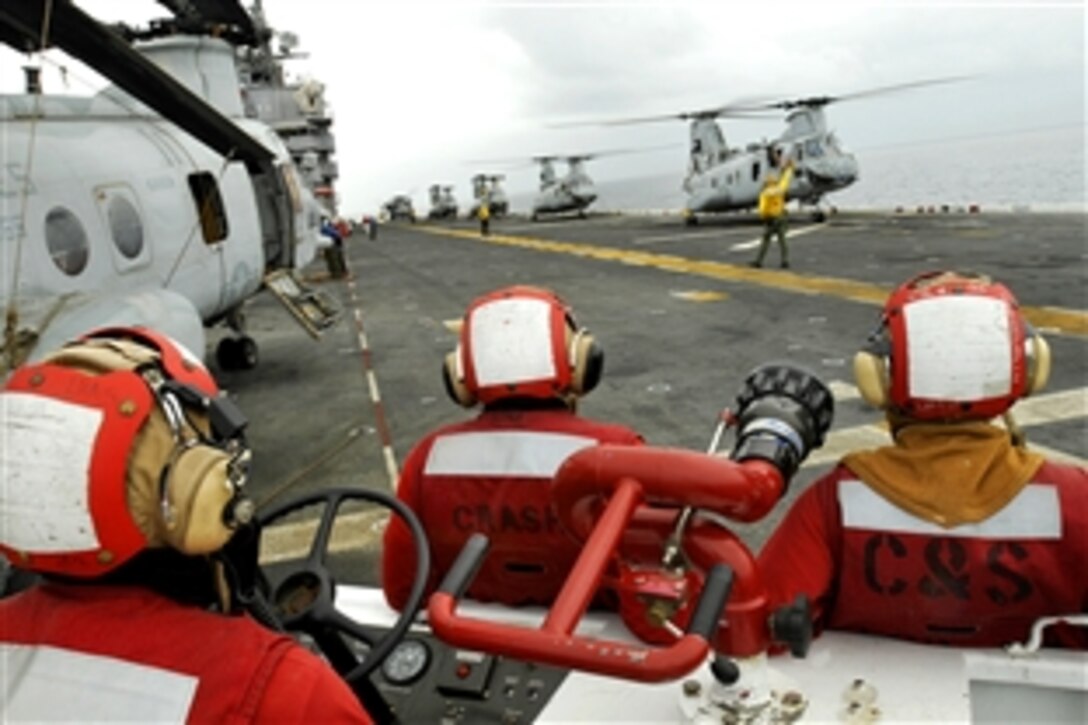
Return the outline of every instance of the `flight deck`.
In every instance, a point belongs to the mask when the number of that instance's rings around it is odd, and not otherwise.
[[[442,360],[457,342],[445,322],[459,317],[473,297],[502,285],[533,284],[553,288],[571,304],[579,323],[589,329],[606,351],[603,382],[579,403],[584,415],[632,426],[651,444],[705,450],[722,409],[731,405],[745,374],[762,362],[787,361],[807,367],[830,385],[835,394],[835,419],[826,446],[812,454],[793,482],[787,499],[761,523],[738,527],[750,546],[758,546],[799,492],[848,450],[883,445],[889,439],[880,413],[860,400],[852,380],[851,357],[875,327],[887,292],[914,274],[943,267],[989,274],[1012,288],[1031,323],[1047,337],[1053,352],[1052,380],[1039,396],[1021,401],[1012,411],[1032,446],[1059,460],[1088,462],[1088,312],[1087,218],[1081,214],[940,214],[841,212],[816,225],[800,215],[791,220],[790,269],[780,269],[773,245],[762,269],[751,268],[762,227],[748,214],[708,219],[687,227],[677,215],[605,215],[535,222],[516,216],[492,222],[487,238],[472,221],[384,224],[373,241],[359,230],[345,241],[351,278],[331,280],[319,260],[304,273],[343,306],[341,321],[315,342],[303,335],[269,294],[247,304],[248,331],[261,344],[261,363],[252,371],[214,371],[251,419],[249,434],[255,457],[250,486],[259,503],[335,485],[391,490],[401,463],[415,442],[436,427],[475,415],[447,398],[440,374]],[[346,525],[337,547],[373,555],[385,520],[378,512],[363,511]],[[268,535],[270,549],[287,557],[304,537],[288,528]],[[356,568],[359,582],[374,581]]]

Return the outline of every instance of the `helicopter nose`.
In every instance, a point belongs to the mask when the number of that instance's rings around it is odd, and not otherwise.
[[[838,155],[821,159],[808,161],[805,165],[805,173],[814,181],[832,188],[842,188],[854,182],[858,176],[858,165],[855,157],[851,154],[838,154]]]

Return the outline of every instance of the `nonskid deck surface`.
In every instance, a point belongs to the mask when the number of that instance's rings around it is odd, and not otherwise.
[[[748,216],[707,219],[689,228],[676,217],[603,215],[534,223],[517,217],[494,221],[486,239],[471,222],[383,225],[375,241],[357,233],[346,241],[352,279],[318,281],[345,308],[342,320],[316,343],[301,334],[267,294],[247,306],[250,333],[261,346],[261,364],[252,372],[215,372],[252,420],[249,433],[256,456],[250,486],[260,502],[335,485],[390,490],[398,467],[414,443],[436,427],[472,416],[446,397],[440,374],[440,362],[456,342],[443,321],[458,318],[475,295],[508,284],[536,284],[558,290],[605,349],[605,379],[580,405],[584,415],[632,426],[652,444],[705,450],[721,408],[731,405],[743,377],[760,362],[789,361],[809,368],[832,386],[836,396],[835,422],[826,447],[812,455],[789,489],[791,500],[845,451],[887,442],[881,415],[859,400],[851,374],[851,357],[877,323],[881,303],[896,284],[921,271],[947,268],[986,273],[1011,286],[1033,324],[1049,339],[1055,361],[1050,384],[1040,397],[1020,402],[1014,410],[1032,445],[1057,458],[1088,460],[1085,416],[1088,412],[1088,275],[1085,214],[899,214],[843,212],[818,225],[800,217],[792,221],[789,270],[778,268],[778,249],[773,245],[761,270],[749,267],[762,228]],[[380,539],[382,518],[365,512],[345,526],[336,546],[363,553],[367,570]],[[765,521],[740,529],[752,547],[761,543],[789,504],[784,501]],[[269,544],[282,553],[297,550],[302,533],[291,529]],[[328,277],[319,261],[306,270],[311,279]],[[372,573],[353,569],[358,582],[372,581]]]

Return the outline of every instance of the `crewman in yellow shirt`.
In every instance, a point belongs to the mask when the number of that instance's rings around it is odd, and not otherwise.
[[[769,247],[772,235],[777,235],[780,251],[780,267],[789,268],[787,238],[786,193],[793,175],[794,164],[791,160],[786,163],[780,178],[773,170],[769,173],[764,182],[764,186],[759,196],[758,207],[759,216],[764,221],[764,231],[758,255],[755,261],[751,262],[752,267],[761,267]]]
[[[488,197],[486,195],[481,199],[477,214],[480,225],[480,233],[483,237],[489,235],[490,205]]]

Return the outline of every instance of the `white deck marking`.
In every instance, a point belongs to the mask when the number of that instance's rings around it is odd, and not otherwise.
[[[788,229],[786,237],[787,243],[796,237],[816,231],[828,225],[826,222],[821,223],[795,229]],[[750,250],[759,247],[762,241],[762,236],[753,240],[732,245],[729,249],[735,252]]]
[[[713,230],[694,232],[684,232],[680,231],[665,235],[646,237],[638,237],[633,240],[633,244],[640,245],[650,244],[660,242],[680,242],[695,238],[718,237],[724,237],[730,229],[724,228],[713,229]]]
[[[837,403],[856,399],[860,399],[861,395],[857,387],[853,385],[840,380],[833,380],[828,385]]]
[[[1088,417],[1088,387],[1046,394],[1021,400],[1013,407],[1012,412],[1015,422],[1023,428],[1051,423],[1056,423]],[[803,464],[803,468],[832,464],[849,452],[888,445],[891,439],[883,420],[875,423],[830,431],[823,447],[812,453]],[[1029,434],[1027,447],[1056,462],[1088,467],[1088,460],[1076,455],[1034,443]],[[837,402],[853,398],[859,398],[856,387],[843,381],[832,381],[829,385]],[[994,422],[1003,427],[1003,422],[999,419]]]

